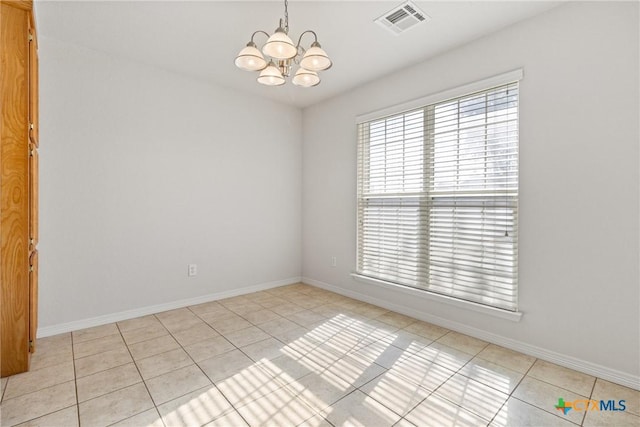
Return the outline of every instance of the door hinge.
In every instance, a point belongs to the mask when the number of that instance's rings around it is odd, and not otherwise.
[[[33,340],[29,340],[29,351],[31,352],[33,350],[34,346]]]
[[[29,123],[29,129],[32,130],[34,129],[34,125],[33,123]]]
[[[33,41],[33,36],[30,32],[28,35],[28,41],[31,42]]]
[[[34,270],[34,269],[33,265],[30,265],[29,268],[29,272],[33,272]]]

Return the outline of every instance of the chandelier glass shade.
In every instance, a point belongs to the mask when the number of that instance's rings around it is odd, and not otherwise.
[[[246,71],[258,71],[263,69],[268,65],[262,54],[257,48],[254,42],[249,42],[246,47],[242,49],[238,55],[235,60],[235,64],[237,67]]]
[[[321,82],[317,72],[300,67],[296,72],[292,80],[293,84],[304,87],[312,87],[317,85]]]
[[[320,46],[318,42],[314,42],[311,46],[305,53],[300,62],[300,66],[308,70],[315,71],[320,71],[328,69],[332,65],[330,60],[328,56],[324,50]]]
[[[271,60],[268,65],[261,71],[257,79],[259,83],[270,86],[277,86],[285,84],[285,79],[279,69],[275,65]]]
[[[239,68],[246,71],[259,71],[258,82],[265,85],[272,86],[283,85],[291,74],[291,70],[294,65],[298,68],[292,78],[293,84],[303,87],[311,87],[320,84],[318,72],[326,70],[332,66],[331,60],[318,42],[316,32],[309,30],[304,31],[300,36],[296,45],[288,35],[289,30],[288,23],[288,1],[285,0],[285,18],[280,20],[280,25],[272,35],[260,30],[254,32],[251,39],[235,58],[235,65]],[[304,34],[313,34],[314,40],[307,50],[301,44]],[[254,41],[257,34],[265,35],[267,39],[260,52]]]
[[[262,49],[264,54],[274,59],[284,60],[294,58],[297,54],[298,50],[283,28],[279,27],[268,39]]]

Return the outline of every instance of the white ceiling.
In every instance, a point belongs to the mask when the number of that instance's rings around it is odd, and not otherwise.
[[[414,1],[431,19],[396,37],[372,21],[402,1],[315,1],[293,0],[289,3],[290,34],[295,41],[301,32],[308,29],[315,30],[323,47],[329,54],[334,64],[331,69],[321,73],[322,83],[314,88],[299,88],[289,83],[280,87],[264,87],[256,82],[257,73],[244,72],[233,66],[236,53],[247,43],[253,31],[260,29],[272,33],[283,15],[284,5],[283,1],[101,1],[40,1],[35,5],[40,36],[53,38],[136,60],[249,93],[301,107],[308,106],[425,59],[560,5],[561,1]],[[257,37],[259,47],[265,41]]]

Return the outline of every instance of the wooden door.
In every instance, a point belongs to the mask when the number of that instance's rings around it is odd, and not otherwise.
[[[39,61],[38,54],[37,41],[35,29],[32,21],[29,28],[29,81],[28,85],[29,89],[29,134],[30,140],[37,148],[39,145],[39,82],[38,67]]]
[[[29,350],[31,353],[35,352],[36,346],[36,341],[38,317],[38,251],[34,250],[31,255],[30,260],[29,283],[29,291],[30,295],[29,302]]]
[[[10,5],[2,1],[0,5],[0,90],[2,107],[0,111],[1,124],[0,129],[1,156],[0,167],[0,181],[2,201],[0,205],[1,262],[0,275],[1,290],[0,295],[0,352],[1,356],[0,371],[3,377],[28,370],[29,356],[28,349],[29,321],[28,316],[30,301],[29,272],[29,186],[28,85],[29,74],[28,69],[28,11]]]
[[[30,144],[29,171],[29,237],[30,239],[29,250],[32,251],[36,249],[39,239],[39,158],[39,154],[35,144]]]

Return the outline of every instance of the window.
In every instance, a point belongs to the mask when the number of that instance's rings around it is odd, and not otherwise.
[[[395,114],[360,122],[358,126],[358,229],[357,274],[364,276],[511,311],[517,311],[518,99],[518,82],[513,82],[459,97],[447,99]]]

